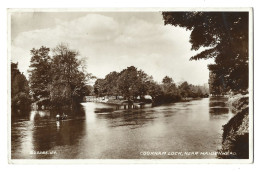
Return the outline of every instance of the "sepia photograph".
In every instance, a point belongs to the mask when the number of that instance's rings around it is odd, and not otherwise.
[[[253,159],[253,51],[252,8],[242,8],[168,9],[140,9],[36,9],[8,9],[8,58],[9,86],[8,91],[9,163],[25,163],[30,160],[56,162],[50,160],[63,160],[67,162],[78,160],[85,162],[103,162],[108,159],[111,163],[121,160],[125,162],[169,162],[240,163],[252,163]]]

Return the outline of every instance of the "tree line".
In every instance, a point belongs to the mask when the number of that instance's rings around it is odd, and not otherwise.
[[[122,96],[126,100],[130,101],[131,100],[136,100],[138,96],[142,100],[144,100],[145,95],[150,95],[155,104],[169,103],[179,101],[184,98],[189,97],[195,98],[199,97],[203,97],[207,96],[207,88],[200,86],[195,86],[191,84],[188,84],[188,82],[184,82],[177,86],[174,82],[173,79],[168,76],[164,77],[161,84],[154,81],[152,76],[150,76],[140,69],[139,71],[135,66],[130,66],[120,72],[113,71],[106,75],[104,79],[97,79],[94,85],[94,94],[99,97],[106,96],[116,96],[114,97]]]

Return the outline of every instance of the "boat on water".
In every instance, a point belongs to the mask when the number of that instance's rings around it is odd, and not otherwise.
[[[56,117],[57,122],[58,121],[67,119],[68,117],[68,116],[64,114],[62,115],[57,114]]]

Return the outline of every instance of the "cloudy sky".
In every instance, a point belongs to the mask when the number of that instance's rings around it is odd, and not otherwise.
[[[156,81],[161,81],[163,77],[167,75],[173,78],[174,82],[187,81],[193,84],[203,84],[208,82],[208,73],[207,64],[210,62],[205,60],[197,61],[189,61],[190,56],[199,53],[191,50],[191,45],[189,39],[190,32],[184,29],[171,26],[164,26],[161,13],[159,12],[101,12],[97,13],[91,12],[61,12],[57,13],[49,12],[26,12],[20,13],[16,12],[11,15],[11,58],[12,62],[18,62],[18,67],[24,74],[28,76],[27,70],[30,63],[30,50],[33,48],[38,48],[43,45],[52,48],[61,42],[69,44],[70,48],[80,51],[80,58],[87,58],[88,71],[97,77],[102,78],[111,71],[120,71],[129,66],[133,65],[140,69],[144,70],[147,74],[152,75]]]

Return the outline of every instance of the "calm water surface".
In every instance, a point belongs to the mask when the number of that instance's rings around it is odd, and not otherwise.
[[[37,158],[52,159],[119,159],[161,158],[165,159],[184,158],[217,158],[213,155],[187,155],[179,156],[172,154],[175,152],[211,152],[216,151],[221,148],[222,125],[226,124],[233,115],[229,109],[225,104],[226,99],[220,98],[206,98],[187,102],[182,102],[154,107],[147,105],[143,108],[131,109],[129,110],[110,105],[99,103],[82,103],[82,109],[70,115],[69,119],[62,121],[56,121],[54,112],[45,111],[32,111],[25,117],[12,118],[11,133],[11,151],[13,159],[33,159]],[[167,155],[155,155],[151,156],[143,155],[142,152],[167,152]]]

